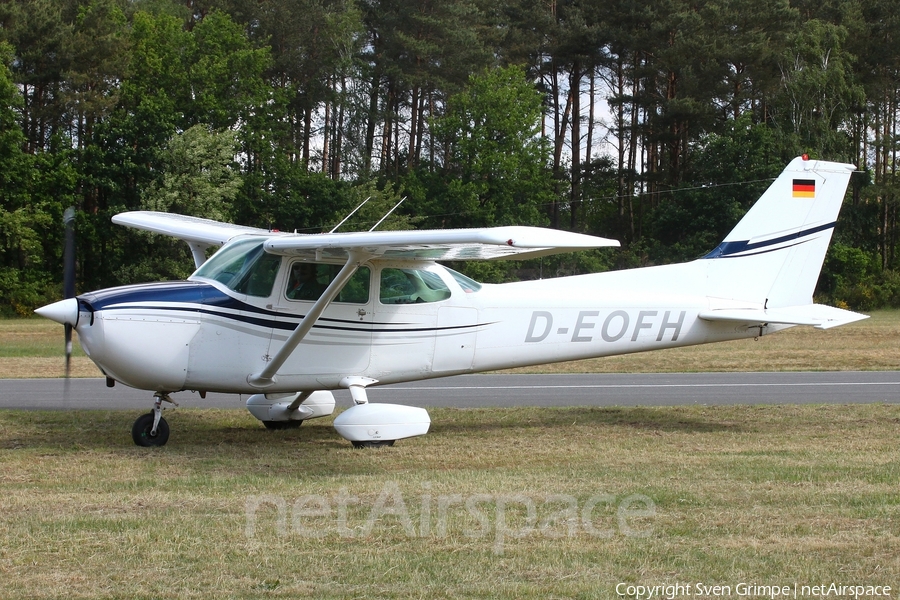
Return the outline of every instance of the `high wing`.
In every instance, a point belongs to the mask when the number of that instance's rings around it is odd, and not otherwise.
[[[191,249],[196,266],[199,267],[206,259],[206,249],[215,246],[220,246],[239,235],[273,235],[270,231],[264,229],[235,225],[197,217],[151,211],[131,211],[117,214],[111,218],[113,223],[156,233],[168,235],[187,242]]]
[[[276,254],[322,258],[338,258],[345,260],[350,252],[392,260],[462,260],[523,259],[594,248],[619,246],[619,241],[587,235],[542,228],[518,226],[474,229],[397,231],[319,234],[299,236],[287,236],[269,239],[265,244],[266,251]]]
[[[203,218],[176,214],[151,211],[133,211],[120,213],[112,217],[112,222],[117,224],[162,234],[169,235],[188,242],[204,243],[210,246],[218,246],[222,245],[234,237],[241,234],[268,235],[272,233],[268,230],[231,224]]]
[[[263,235],[270,236],[265,245],[266,251],[274,254],[346,260],[351,253],[394,260],[486,260],[512,258],[524,259],[593,248],[620,246],[618,241],[599,237],[544,228],[516,226],[471,229],[367,232],[314,234],[288,234],[235,225],[202,218],[150,211],[134,211],[117,214],[111,219],[118,224],[175,237],[189,243],[198,267],[205,259],[205,250],[212,246],[219,246],[239,235]]]

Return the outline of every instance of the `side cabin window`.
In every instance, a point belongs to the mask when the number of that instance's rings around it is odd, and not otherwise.
[[[256,238],[239,241],[226,246],[207,261],[195,272],[194,276],[218,281],[237,293],[260,297],[267,297],[271,295],[281,261],[281,256],[267,253],[263,250],[263,241]]]
[[[447,267],[443,267],[454,279],[460,286],[465,293],[474,293],[482,289],[482,284],[461,273]]]
[[[296,261],[290,264],[287,284],[285,291],[285,297],[290,300],[298,300],[315,301],[320,297],[330,283],[340,272],[342,265]],[[366,304],[369,300],[370,278],[370,271],[369,267],[361,266],[354,274],[339,293],[334,302]]]
[[[402,304],[436,302],[449,298],[451,294],[450,290],[437,273],[420,269],[394,268],[385,268],[381,270],[379,299],[382,304]]]

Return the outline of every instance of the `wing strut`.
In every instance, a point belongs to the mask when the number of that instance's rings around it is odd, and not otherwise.
[[[275,384],[277,372],[307,334],[324,311],[354,274],[362,262],[368,258],[367,254],[356,251],[350,251],[347,261],[338,274],[331,282],[320,297],[291,334],[281,348],[260,373],[252,374],[246,379],[250,385],[259,389],[263,389]]]

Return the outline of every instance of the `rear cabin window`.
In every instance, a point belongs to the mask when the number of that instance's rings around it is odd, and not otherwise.
[[[450,290],[437,273],[419,269],[384,268],[381,272],[379,298],[382,304],[402,304],[436,302],[449,298],[451,294]]]

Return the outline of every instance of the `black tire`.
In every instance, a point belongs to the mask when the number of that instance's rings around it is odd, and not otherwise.
[[[294,429],[299,428],[302,424],[304,420],[291,420],[287,421],[262,421],[267,430],[279,430]]]
[[[143,415],[136,420],[132,428],[132,437],[136,445],[145,447],[164,446],[168,441],[170,430],[165,418],[160,418],[156,435],[151,437],[154,419],[154,412]]]
[[[359,449],[366,448],[374,448],[389,447],[394,445],[395,440],[371,440],[369,441],[352,441],[353,447]]]

